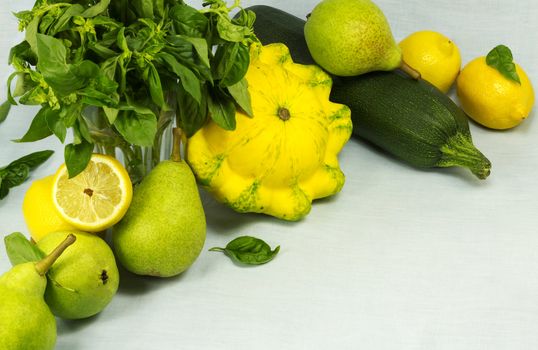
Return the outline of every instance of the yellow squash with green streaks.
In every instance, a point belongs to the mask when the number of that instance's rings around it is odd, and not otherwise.
[[[225,203],[238,212],[252,212],[263,213],[287,220],[299,220],[310,212],[312,200],[333,195],[341,190],[345,177],[339,166],[337,156],[350,137],[353,128],[348,106],[329,102],[329,96],[332,84],[331,78],[318,67],[295,64],[292,60],[288,48],[282,44],[271,44],[266,46],[256,45],[251,46],[251,61],[246,77],[251,98],[253,117],[249,117],[240,111],[236,113],[236,130],[227,132],[211,121],[188,140],[186,157],[199,182],[209,190],[220,201]]]

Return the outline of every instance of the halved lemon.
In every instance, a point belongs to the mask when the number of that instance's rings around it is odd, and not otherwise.
[[[132,185],[128,173],[120,162],[113,157],[100,154],[93,154],[90,161],[85,170],[69,180],[67,169],[64,163],[55,174],[53,189],[53,201],[60,214],[68,223],[81,230],[89,232],[97,232],[107,229],[119,221],[125,214],[131,202],[132,196]]]

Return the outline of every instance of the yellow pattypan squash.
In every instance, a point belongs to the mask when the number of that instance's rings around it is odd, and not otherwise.
[[[249,117],[241,111],[236,112],[236,129],[232,131],[224,130],[213,122],[209,122],[188,140],[186,158],[197,178],[217,199],[225,203],[238,212],[252,212],[263,213],[287,220],[299,220],[310,212],[312,200],[332,195],[340,191],[345,181],[344,175],[339,167],[337,156],[351,135],[352,127],[349,108],[345,105],[329,102],[329,96],[332,84],[331,78],[318,67],[295,64],[292,60],[288,48],[282,44],[271,44],[264,46],[257,44],[251,46],[251,59],[246,78],[251,99],[253,116]]]

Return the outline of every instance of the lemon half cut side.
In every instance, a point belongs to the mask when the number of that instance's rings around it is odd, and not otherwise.
[[[78,229],[89,232],[98,232],[109,228],[121,219],[129,207],[132,197],[132,185],[128,173],[120,162],[113,157],[99,154],[93,154],[85,170],[69,180],[67,168],[64,164],[56,171],[53,188],[53,201],[60,214],[65,220]]]

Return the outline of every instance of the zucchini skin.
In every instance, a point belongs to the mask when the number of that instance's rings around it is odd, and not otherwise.
[[[353,136],[364,139],[402,160],[416,167],[424,168],[461,166],[469,168],[478,178],[484,179],[490,174],[491,162],[473,145],[467,116],[449,97],[424,80],[414,80],[401,71],[374,72],[352,77],[333,77],[333,86],[331,92],[331,101],[347,105],[352,110]],[[260,41],[264,44],[279,42],[286,44],[294,61],[303,64],[316,64],[308,50],[303,31],[305,21],[279,9],[263,5],[258,5],[247,8],[255,13],[254,31]]]

